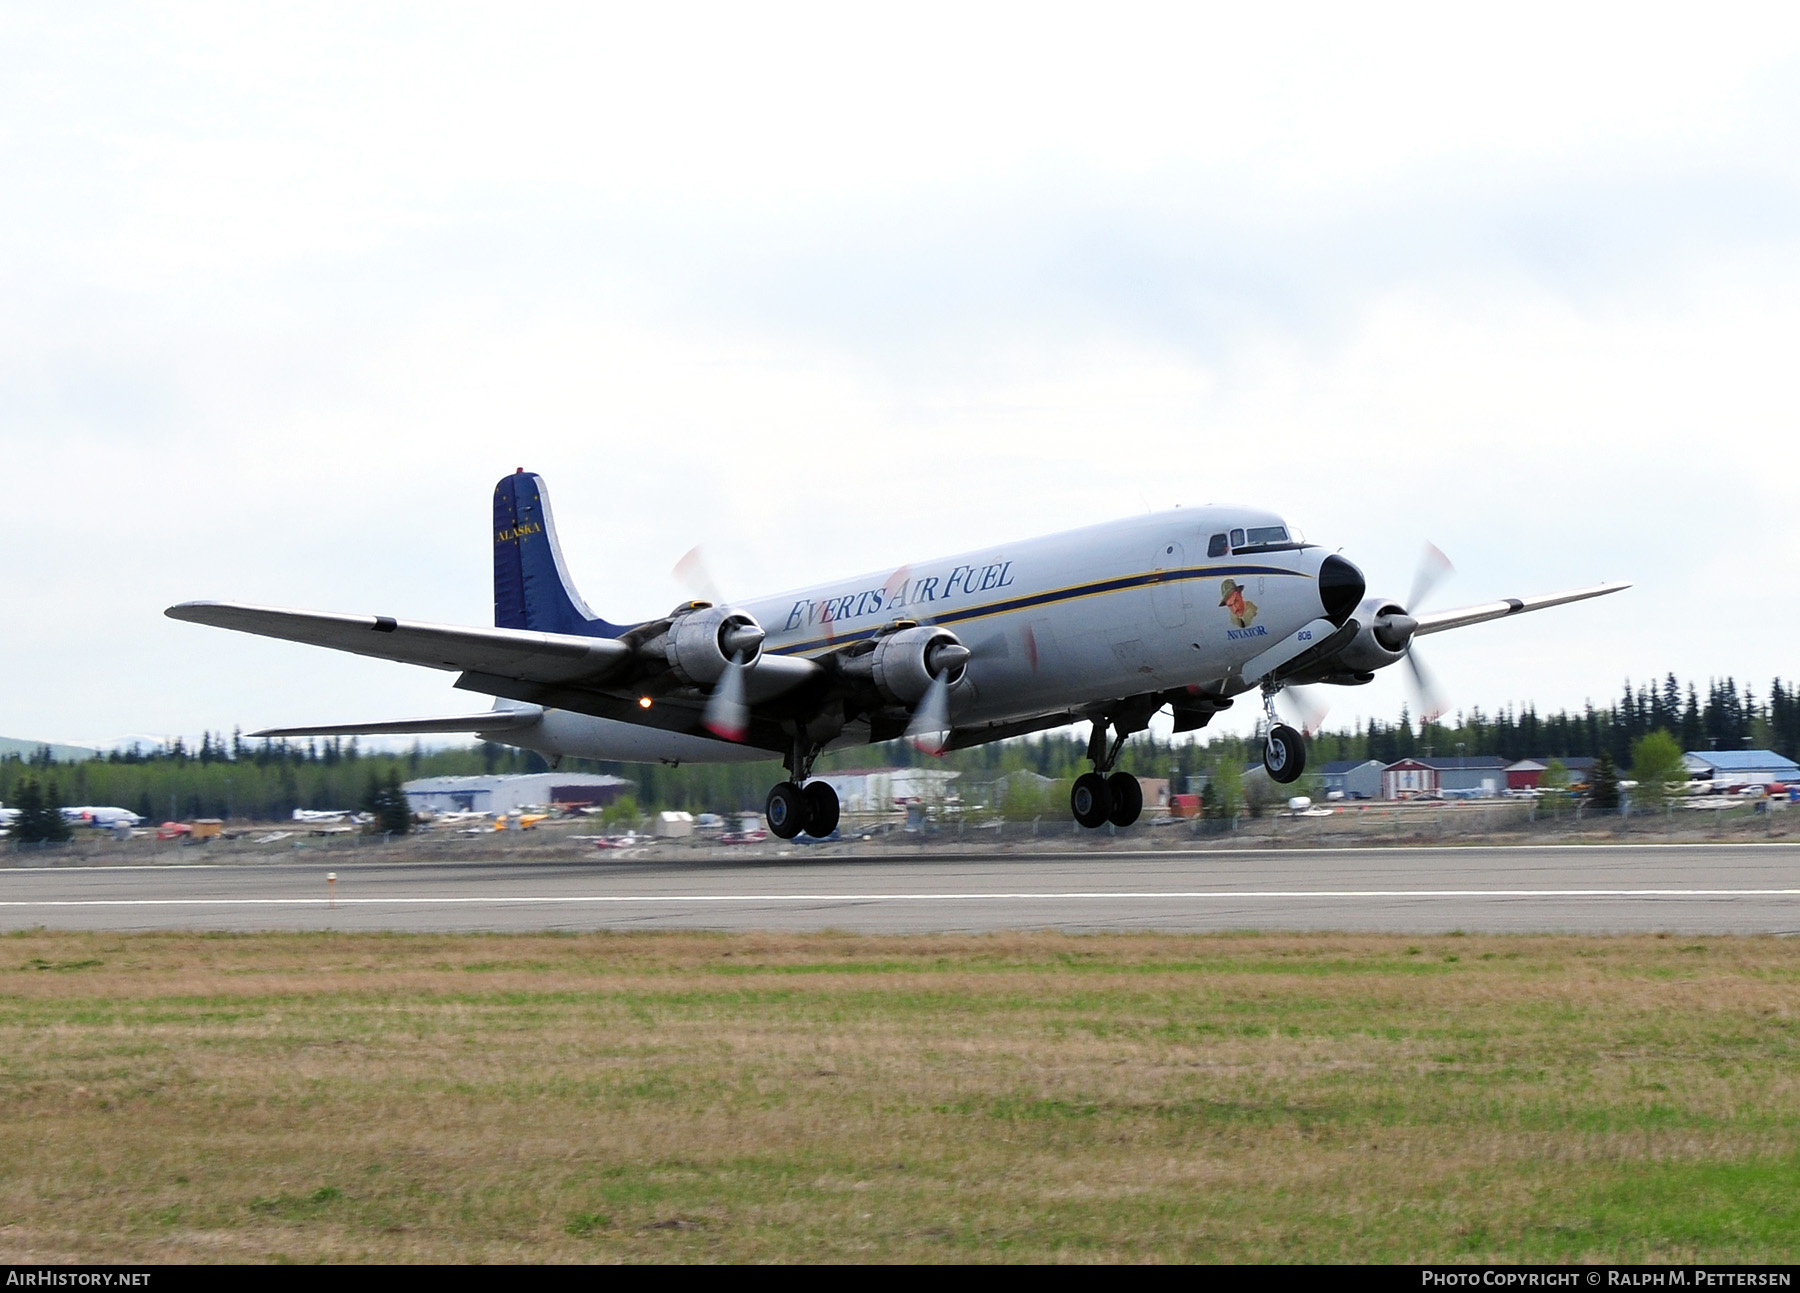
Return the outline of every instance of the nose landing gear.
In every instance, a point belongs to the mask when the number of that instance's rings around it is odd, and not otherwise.
[[[1297,780],[1304,771],[1306,756],[1304,737],[1299,731],[1281,722],[1274,707],[1274,698],[1280,687],[1265,685],[1262,693],[1267,724],[1264,754],[1264,769],[1272,781],[1286,785]]]

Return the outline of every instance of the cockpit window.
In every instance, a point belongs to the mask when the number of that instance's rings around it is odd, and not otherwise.
[[[1219,533],[1212,536],[1209,542],[1207,553],[1208,557],[1215,558],[1226,555],[1228,548],[1228,541],[1226,533]]]
[[[1245,546],[1245,531],[1241,529],[1235,529],[1230,532],[1230,539],[1231,545],[1234,549]]]
[[[1247,530],[1247,543],[1239,541],[1239,537],[1234,531],[1233,538],[1233,547],[1246,546],[1257,547],[1288,542],[1288,534],[1285,526],[1277,525],[1265,527],[1254,527]]]

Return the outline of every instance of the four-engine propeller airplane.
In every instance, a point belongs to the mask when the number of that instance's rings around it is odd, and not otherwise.
[[[1276,694],[1299,683],[1366,684],[1378,669],[1409,659],[1415,639],[1429,634],[1621,590],[1622,582],[1429,614],[1380,596],[1367,596],[1363,574],[1349,560],[1297,539],[1278,516],[1250,509],[1212,506],[1141,516],[733,605],[688,601],[660,618],[623,626],[595,616],[576,591],[563,560],[542,478],[522,470],[499,480],[494,493],[494,628],[488,629],[212,602],[186,602],[165,612],[177,619],[457,672],[456,687],[496,698],[494,709],[445,717],[269,730],[254,735],[470,733],[546,755],[632,761],[733,761],[781,756],[790,777],[768,793],[767,822],[776,836],[830,835],[840,816],[836,794],[810,771],[823,750],[910,736],[938,753],[1088,720],[1091,770],[1073,784],[1071,812],[1083,826],[1130,825],[1142,811],[1138,781],[1114,770],[1125,741],[1167,708],[1178,733],[1199,729],[1240,695],[1260,690],[1265,713],[1265,769],[1276,782],[1293,782],[1304,768],[1304,738],[1276,714]]]

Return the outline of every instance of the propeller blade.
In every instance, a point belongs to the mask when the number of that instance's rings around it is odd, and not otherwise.
[[[748,671],[741,651],[727,665],[707,704],[703,717],[703,726],[716,737],[735,742],[741,742],[747,734],[750,710],[745,702],[745,675]]]
[[[672,569],[672,574],[683,589],[689,593],[692,600],[706,601],[716,606],[724,604],[706,561],[702,546],[696,545],[685,554]]]
[[[1443,552],[1428,541],[1422,551],[1406,609],[1416,615],[1420,606],[1442,579],[1454,571],[1454,566]]]
[[[1416,651],[1409,649],[1404,657],[1418,703],[1421,722],[1435,722],[1447,712],[1448,705],[1429,671],[1425,668]]]
[[[936,757],[941,756],[945,751],[951,726],[948,712],[949,670],[936,674],[914,713],[905,735],[918,750]]]
[[[1330,710],[1329,698],[1322,688],[1289,685],[1281,690],[1278,700],[1294,713],[1304,734],[1309,738],[1317,734]]]

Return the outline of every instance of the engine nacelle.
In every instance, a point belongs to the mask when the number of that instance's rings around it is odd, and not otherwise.
[[[1369,673],[1397,662],[1403,658],[1410,643],[1416,624],[1397,602],[1373,596],[1359,603],[1355,616],[1361,627],[1352,642],[1331,659],[1332,667],[1358,673]]]
[[[919,626],[903,629],[876,639],[873,649],[844,662],[843,668],[850,675],[869,679],[887,700],[908,706],[918,704],[939,674],[947,674],[947,683],[953,687],[962,679],[970,653],[954,634],[942,628]]]
[[[748,612],[702,604],[672,615],[667,628],[643,644],[639,651],[646,657],[663,660],[676,675],[691,685],[710,686],[718,681],[734,657],[741,657],[741,663],[749,665],[760,657],[765,631]]]

